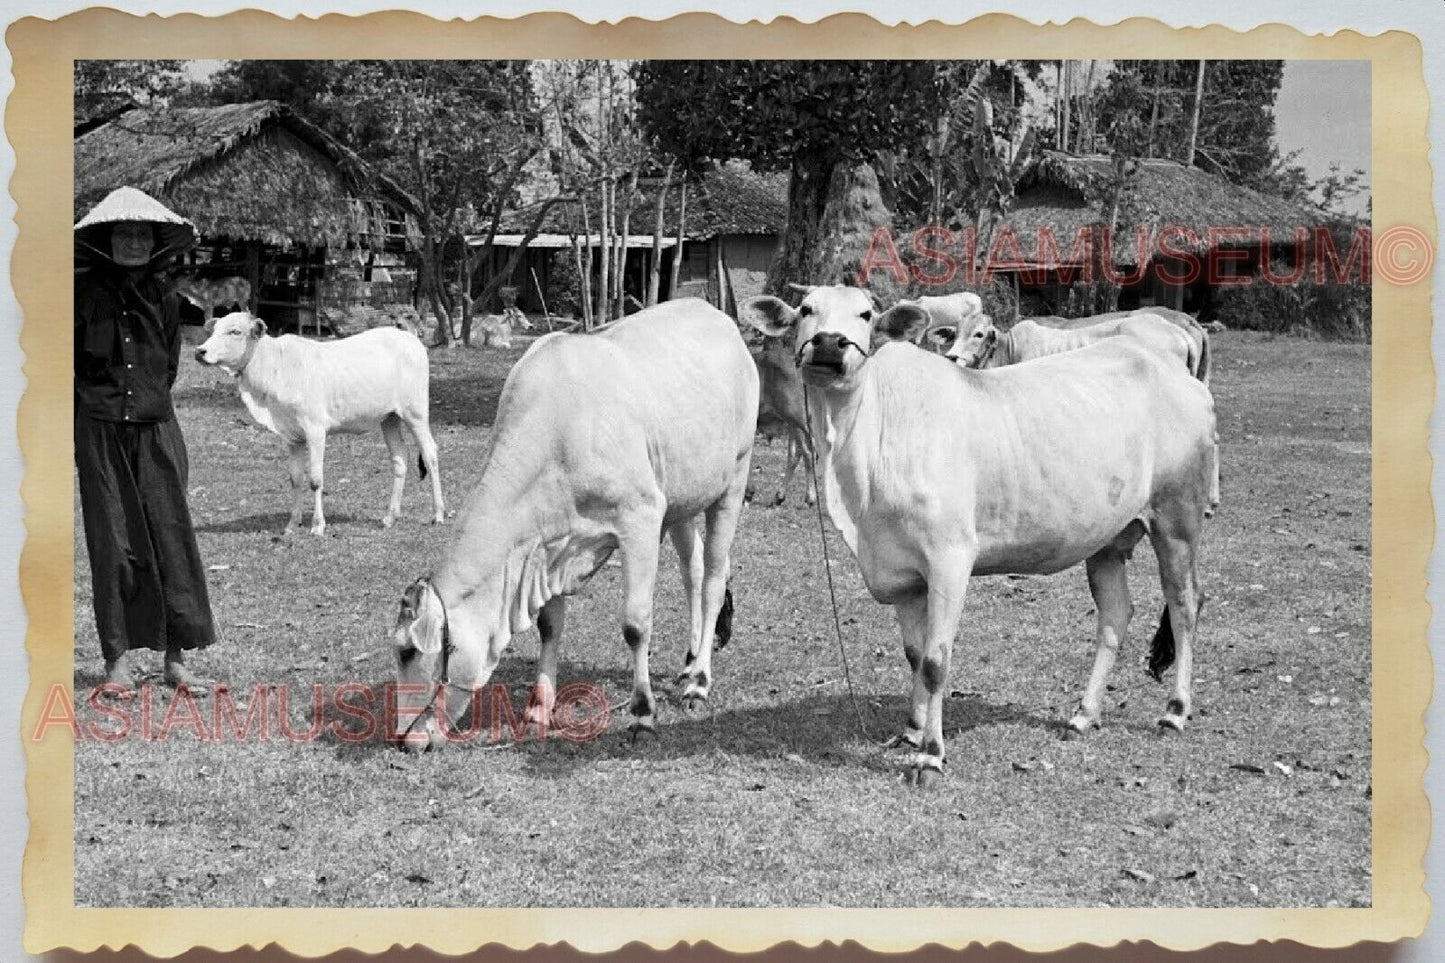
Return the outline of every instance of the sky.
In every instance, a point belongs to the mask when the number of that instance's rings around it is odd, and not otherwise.
[[[1276,141],[1282,155],[1298,149],[1302,151],[1297,160],[1314,180],[1328,172],[1331,162],[1338,163],[1343,173],[1359,168],[1371,173],[1371,74],[1369,61],[1286,61],[1276,104]],[[1364,214],[1366,195],[1352,199],[1350,206],[1352,213]]]

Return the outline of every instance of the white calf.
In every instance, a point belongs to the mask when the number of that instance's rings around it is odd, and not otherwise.
[[[209,338],[195,351],[198,362],[223,368],[237,378],[241,397],[253,419],[289,442],[289,475],[294,492],[292,511],[284,531],[289,532],[301,521],[308,483],[314,499],[311,533],[321,535],[326,527],[322,504],[324,450],[327,436],[334,432],[359,433],[380,427],[390,454],[394,479],[390,503],[381,524],[388,528],[400,513],[406,470],[405,448],[400,427],[405,424],[419,445],[419,475],[432,481],[433,522],[441,522],[444,517],[436,444],[429,428],[429,367],[426,349],[416,336],[395,328],[376,328],[334,342],[320,342],[289,335],[265,337],[265,322],[245,312],[235,312],[208,324]]]

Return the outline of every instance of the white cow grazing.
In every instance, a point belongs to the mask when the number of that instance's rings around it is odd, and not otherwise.
[[[773,297],[751,298],[740,309],[744,318],[772,336],[791,332],[808,397],[828,513],[856,557],[874,599],[895,607],[914,677],[911,713],[900,741],[916,749],[911,776],[923,785],[941,773],[944,757],[942,706],[955,637],[970,576],[1009,573],[1050,574],[1084,561],[1099,614],[1095,663],[1072,728],[1081,732],[1100,725],[1102,692],[1132,612],[1124,561],[1147,532],[1157,555],[1167,608],[1152,649],[1151,668],[1157,674],[1170,664],[1177,644],[1179,669],[1161,726],[1182,730],[1191,708],[1192,645],[1200,596],[1196,580],[1196,556],[1207,498],[1214,420],[1211,393],[1175,363],[1127,338],[1111,338],[1084,349],[992,371],[970,371],[908,343],[924,331],[929,317],[915,305],[898,305],[875,320],[869,298],[856,288],[817,288],[795,310]]]
[[[542,637],[535,700],[527,715],[540,726],[548,724],[556,690],[558,647],[566,599],[620,549],[624,587],[622,634],[633,656],[632,735],[655,732],[655,705],[648,670],[654,588],[661,538],[669,535],[680,557],[690,616],[682,699],[693,706],[709,696],[713,639],[722,646],[730,634],[729,556],[747,485],[758,409],[758,380],[752,359],[734,321],[699,299],[685,299],[654,306],[587,334],[550,333],[538,339],[511,370],[503,387],[493,434],[476,489],[463,510],[457,534],[432,575],[407,588],[395,632],[399,693],[395,735],[406,748],[440,744],[440,698],[450,719],[467,709],[467,696],[488,682],[513,636],[537,623]],[[706,524],[700,541],[694,519]]]
[[[290,335],[265,337],[265,322],[245,312],[235,312],[208,324],[209,338],[194,353],[200,363],[219,366],[236,377],[245,408],[258,423],[282,437],[289,444],[289,475],[294,492],[292,510],[284,532],[289,532],[301,522],[308,484],[314,500],[311,533],[323,535],[326,525],[322,504],[324,454],[327,436],[334,432],[359,433],[381,428],[391,459],[394,483],[383,526],[389,528],[400,513],[406,470],[405,448],[401,430],[403,424],[412,432],[420,450],[417,467],[422,478],[432,478],[433,522],[442,522],[444,517],[436,444],[429,427],[429,364],[426,349],[416,336],[396,328],[377,327],[337,341],[321,342]]]

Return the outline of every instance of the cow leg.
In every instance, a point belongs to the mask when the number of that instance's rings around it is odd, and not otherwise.
[[[653,599],[659,552],[658,525],[638,524],[631,536],[620,538],[624,586],[623,636],[633,655],[634,680],[630,709],[633,719],[628,729],[634,742],[644,733],[655,735],[655,701],[650,683],[649,664],[653,614]]]
[[[1151,541],[1158,559],[1161,581],[1166,604],[1159,633],[1154,644],[1156,651],[1172,643],[1176,664],[1174,689],[1163,716],[1158,721],[1160,727],[1181,732],[1192,711],[1192,651],[1200,600],[1197,579],[1196,557],[1199,523],[1170,526],[1162,519],[1151,531]]]
[[[324,535],[326,523],[322,505],[324,476],[323,468],[326,442],[325,432],[307,433],[305,444],[308,462],[308,480],[313,496],[313,515],[310,529],[311,535]]]
[[[702,639],[702,586],[705,566],[702,540],[699,536],[693,520],[689,519],[671,527],[668,532],[680,562],[681,581],[688,604],[689,618],[689,632],[684,657],[683,669],[674,680],[677,684],[683,684],[693,678],[691,672],[700,654]]]
[[[732,491],[706,511],[703,556],[701,637],[696,659],[685,670],[689,678],[682,695],[684,703],[693,706],[710,698],[711,659],[716,637],[720,632],[730,638],[731,625],[718,626],[725,609],[730,612],[726,617],[731,622],[729,600],[730,552],[736,531],[741,507],[741,491],[746,480],[746,464],[737,480]]]
[[[1107,678],[1112,669],[1133,612],[1133,607],[1128,588],[1126,566],[1127,552],[1112,544],[1092,556],[1086,562],[1088,583],[1097,611],[1096,647],[1093,668],[1078,710],[1069,723],[1071,731],[1082,733],[1101,726],[1102,696]]]
[[[289,479],[293,492],[291,513],[282,534],[288,534],[301,523],[309,491],[308,480],[308,460],[306,443],[302,441],[289,443],[287,458]]]
[[[393,479],[392,491],[388,509],[382,520],[382,527],[390,528],[402,511],[402,502],[407,468],[406,459],[406,450],[401,430],[401,421],[394,413],[382,418],[381,429],[389,453]]]
[[[788,434],[785,470],[772,503],[774,507],[782,505],[785,501],[790,484],[801,456],[801,450],[797,441],[796,433],[790,429]]]
[[[524,715],[524,722],[534,726],[540,738],[550,725],[557,689],[558,663],[558,651],[565,620],[565,596],[557,596],[548,601],[539,612],[537,622],[541,641],[537,678],[532,698]]]
[[[419,449],[421,461],[431,482],[433,507],[433,524],[439,524],[444,521],[445,516],[439,469],[438,448],[426,417],[412,418],[408,424]]]
[[[931,573],[924,618],[924,650],[915,677],[923,686],[928,700],[922,750],[914,755],[910,778],[918,787],[927,787],[941,776],[945,755],[943,728],[943,698],[946,687],[953,646],[963,606],[972,565],[971,560],[955,569]]]
[[[1218,436],[1216,431],[1211,449],[1211,466],[1210,487],[1205,515],[1206,518],[1211,518],[1215,514],[1220,503],[1220,468]]]
[[[811,506],[817,503],[817,495],[815,461],[815,455],[808,437],[801,429],[795,430],[800,454],[806,473],[806,491],[805,500],[807,505]]]
[[[907,748],[916,752],[922,749],[928,709],[928,691],[923,684],[920,668],[923,653],[927,610],[927,597],[921,595],[898,603],[894,607],[903,640],[904,652],[912,674],[910,708],[903,732],[889,741],[889,748]]]

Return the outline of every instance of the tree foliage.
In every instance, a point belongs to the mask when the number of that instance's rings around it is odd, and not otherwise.
[[[157,100],[165,100],[186,86],[188,81],[184,73],[184,62],[179,60],[77,60],[74,64],[74,89],[73,122],[78,124],[113,106],[129,101],[145,104]]]
[[[769,290],[782,291],[788,282],[824,283],[846,278],[864,251],[839,250],[832,238],[856,236],[856,225],[826,224],[826,216],[842,217],[847,210],[878,216],[883,203],[859,203],[855,191],[878,191],[876,178],[857,169],[887,152],[915,148],[929,133],[945,92],[932,63],[919,61],[642,61],[635,66],[640,124],[658,149],[676,158],[684,169],[695,170],[709,161],[744,159],[760,170],[790,171],[788,230],[768,282]]]
[[[800,156],[831,156],[839,163],[871,162],[880,152],[911,146],[927,135],[942,92],[932,63],[915,61],[641,61],[636,67],[640,122],[664,150],[692,168],[704,160],[747,159],[758,170],[793,170]]]
[[[1194,165],[1237,183],[1251,185],[1273,168],[1279,157],[1273,143],[1275,132],[1274,106],[1283,75],[1283,60],[1219,60],[1206,62],[1195,150]],[[1187,163],[1199,61],[1118,61],[1098,98],[1118,101],[1120,84],[1135,89],[1129,97],[1128,123],[1138,125],[1142,156],[1171,158]],[[1096,114],[1117,125],[1117,116],[1106,109],[1097,109]]]

